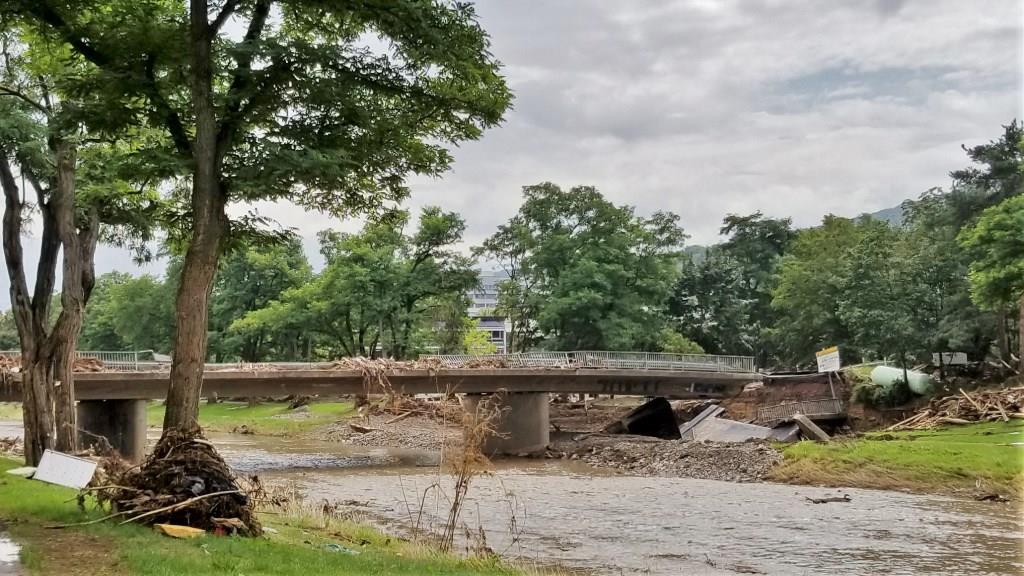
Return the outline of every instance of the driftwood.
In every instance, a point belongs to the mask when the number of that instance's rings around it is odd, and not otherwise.
[[[365,426],[350,422],[349,427],[354,431],[361,434],[364,434],[376,431],[378,428],[371,427]]]
[[[945,424],[961,425],[976,422],[999,421],[1008,422],[1012,419],[1024,419],[1024,387],[1016,387],[975,391],[971,394],[960,388],[958,394],[934,399],[924,408],[917,413],[889,427],[885,431],[926,429]]]
[[[415,412],[410,410],[405,412],[397,417],[390,419],[383,424],[390,425],[396,423],[409,417],[413,415]]]
[[[840,497],[836,497],[814,498],[806,497],[806,501],[807,500],[815,504],[819,504],[837,502],[848,502],[853,501],[848,494],[844,494],[844,495]]]

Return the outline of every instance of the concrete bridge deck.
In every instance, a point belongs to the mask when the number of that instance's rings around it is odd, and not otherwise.
[[[455,392],[468,394],[491,393],[503,390],[510,393],[525,392],[579,393],[655,396],[683,398],[721,398],[737,394],[745,384],[760,380],[759,374],[727,372],[599,369],[526,368],[446,368],[435,370],[398,370],[386,373],[394,393],[406,394]],[[207,370],[204,375],[203,393],[227,397],[310,395],[328,396],[383,393],[382,389],[367,389],[363,373],[358,370],[265,369],[261,370]],[[169,382],[169,372],[83,372],[75,374],[76,397],[80,400],[139,400],[165,398]],[[0,384],[0,401],[17,401],[21,400],[20,375],[11,372],[5,384]]]
[[[549,439],[548,393],[581,393],[698,398],[724,398],[738,394],[746,384],[763,379],[753,368],[753,358],[742,357],[608,352],[546,352],[487,357],[437,356],[415,363],[368,363],[364,368],[359,361],[336,364],[300,364],[206,365],[203,380],[203,396],[250,397],[301,395],[335,396],[357,394],[465,393],[467,409],[472,410],[483,394],[503,393],[504,410],[485,449],[493,453],[517,453],[543,450]],[[142,362],[115,352],[115,365],[105,365],[108,371],[75,373],[75,388],[80,428],[87,431],[83,443],[102,436],[125,456],[138,462],[145,449],[145,400],[165,398],[170,376],[166,365]],[[0,402],[21,400],[20,372],[13,371],[0,372]],[[79,352],[80,357],[97,357],[87,353]]]

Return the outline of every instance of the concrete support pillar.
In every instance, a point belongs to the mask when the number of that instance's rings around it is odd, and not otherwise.
[[[493,424],[496,433],[485,440],[483,451],[486,456],[528,454],[542,451],[549,445],[549,395],[544,392],[532,392],[528,393],[501,393],[500,398],[501,414]],[[463,408],[471,413],[476,412],[482,400],[490,394],[466,394],[463,398]]]
[[[145,408],[146,400],[86,400],[78,402],[77,413],[79,429],[79,442],[81,449],[96,446],[101,448],[105,447],[100,437],[105,438],[112,448],[116,450],[126,459],[132,462],[141,462],[145,454],[147,425]]]

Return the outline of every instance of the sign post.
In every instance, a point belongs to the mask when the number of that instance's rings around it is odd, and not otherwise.
[[[832,346],[816,352],[817,367],[819,373],[827,373],[829,381],[832,398],[835,399],[835,393],[833,384],[831,374],[840,370],[841,366],[839,351],[837,346]]]

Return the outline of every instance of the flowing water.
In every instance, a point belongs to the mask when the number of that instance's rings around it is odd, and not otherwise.
[[[491,474],[474,479],[462,519],[475,535],[481,529],[490,548],[509,557],[587,569],[599,574],[727,574],[832,575],[890,574],[913,575],[958,574],[1001,575],[1024,574],[1024,525],[1018,504],[985,503],[953,498],[870,490],[841,490],[771,484],[743,484],[676,478],[647,478],[610,474],[570,461],[513,460],[501,462]],[[438,454],[427,451],[363,448],[332,443],[249,436],[213,435],[228,462],[240,472],[258,472],[266,482],[295,484],[309,499],[339,501],[364,512],[387,529],[402,532],[417,522],[422,526],[441,523],[447,512],[446,501],[434,484],[449,492],[453,480],[437,474]],[[805,498],[849,494],[851,502],[814,504]]]

